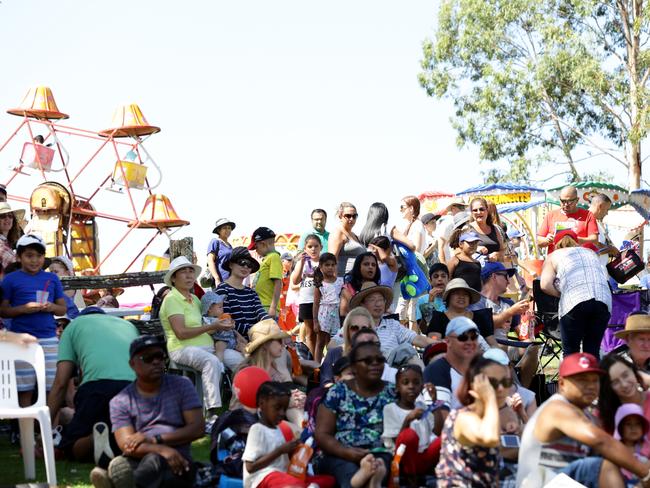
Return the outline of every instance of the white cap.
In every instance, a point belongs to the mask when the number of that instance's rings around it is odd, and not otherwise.
[[[44,253],[46,249],[45,243],[42,238],[36,235],[32,234],[26,234],[19,238],[16,244],[16,248],[29,246],[30,245],[37,245],[42,247]]]

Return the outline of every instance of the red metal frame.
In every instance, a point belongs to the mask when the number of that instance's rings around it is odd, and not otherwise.
[[[142,144],[148,137],[135,136],[131,138],[114,138],[112,133],[107,136],[101,136],[96,132],[60,124],[49,120],[35,119],[21,116],[21,122],[4,143],[0,144],[0,153],[25,128],[30,141],[34,141],[34,131],[32,126],[45,126],[47,133],[46,140],[53,139],[56,146],[55,156],[61,164],[63,168],[64,181],[58,181],[69,190],[72,199],[71,212],[98,218],[127,223],[131,223],[122,236],[94,268],[93,273],[98,275],[100,269],[123,243],[134,229],[140,228],[142,223],[135,202],[140,200],[133,195],[125,174],[124,168],[120,166],[123,178],[126,184],[123,188],[129,200],[129,205],[133,215],[117,215],[97,210],[91,210],[75,205],[78,195],[73,184],[78,183],[79,178],[98,158],[103,151],[112,149],[117,162],[121,159],[119,150],[131,150],[136,154],[138,163],[142,164],[141,151],[152,159]],[[64,151],[57,136],[58,134],[89,139],[97,142],[98,147],[74,174],[66,163],[64,156]],[[89,190],[90,197],[84,198],[85,203],[90,203],[113,176],[113,169],[98,186]],[[156,238],[166,232],[159,228],[153,236],[136,255],[127,267],[125,272],[132,267],[137,260],[153,242]],[[24,165],[22,161],[13,171],[12,175],[4,184],[10,193],[10,186],[18,176],[27,174],[22,171]],[[40,157],[36,151],[36,160],[42,182],[54,180],[47,176],[41,164]],[[9,193],[8,198],[15,201],[30,203],[29,197]],[[143,196],[148,196],[153,193],[146,178]],[[69,255],[70,249],[70,243],[65,241],[64,246]]]

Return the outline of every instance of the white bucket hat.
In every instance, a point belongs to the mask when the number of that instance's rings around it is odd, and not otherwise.
[[[175,272],[183,268],[191,267],[195,270],[195,274],[198,279],[201,272],[201,267],[197,265],[193,264],[184,256],[180,256],[171,261],[169,269],[164,277],[164,282],[168,287],[173,287],[171,279]]]

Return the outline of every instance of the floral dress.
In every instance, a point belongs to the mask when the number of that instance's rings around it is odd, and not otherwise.
[[[468,447],[461,444],[454,436],[453,432],[455,422],[459,413],[469,409],[465,407],[457,410],[452,410],[445,421],[441,435],[441,446],[440,459],[435,471],[439,488],[465,488],[469,487],[476,488],[489,488],[498,486],[498,469],[499,465],[497,448],[487,448],[479,446]]]
[[[336,415],[336,431],[335,438],[346,447],[379,448],[383,446],[381,435],[383,431],[383,408],[396,399],[393,387],[386,382],[383,389],[377,396],[365,398],[359,395],[345,382],[340,382],[331,387],[322,404]]]
[[[332,336],[339,332],[340,326],[340,316],[339,312],[340,296],[344,283],[342,278],[339,277],[332,283],[323,282],[319,290],[321,294],[321,299],[318,314],[318,320],[321,331],[329,333]]]

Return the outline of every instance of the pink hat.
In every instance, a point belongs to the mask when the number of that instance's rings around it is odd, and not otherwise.
[[[635,415],[641,418],[644,431],[644,435],[647,434],[650,427],[649,421],[645,418],[643,410],[638,404],[630,403],[625,403],[620,406],[617,410],[615,416],[615,422],[616,426],[614,434],[614,438],[621,441],[621,436],[619,432],[619,426],[623,420],[629,416]]]

